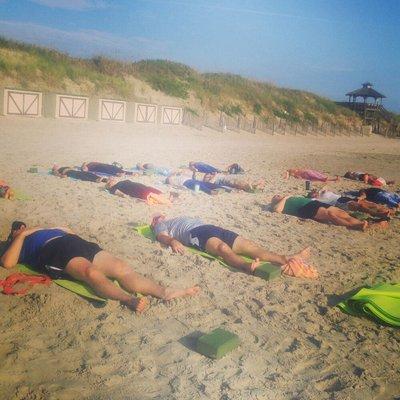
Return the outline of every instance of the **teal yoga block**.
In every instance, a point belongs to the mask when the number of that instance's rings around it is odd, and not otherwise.
[[[240,343],[240,339],[237,335],[220,328],[217,328],[210,333],[202,336],[198,339],[197,346],[197,351],[201,354],[214,359],[218,359],[222,357],[232,350],[236,348]]]
[[[276,278],[280,276],[281,274],[281,268],[278,266],[273,265],[269,263],[264,263],[257,268],[255,269],[254,274],[256,276],[266,280],[271,280]]]

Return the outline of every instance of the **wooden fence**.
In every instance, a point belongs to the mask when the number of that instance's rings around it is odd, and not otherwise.
[[[319,125],[307,124],[301,124],[291,123],[283,119],[277,118],[262,119],[256,116],[249,117],[239,116],[230,116],[222,112],[218,113],[203,112],[201,116],[185,110],[182,122],[183,124],[200,130],[205,127],[221,132],[225,132],[232,131],[236,132],[245,131],[251,133],[261,132],[272,135],[294,135],[305,136],[307,135],[333,137],[340,136],[362,136],[367,135],[366,131],[363,127],[345,128],[338,125],[327,123],[323,123]]]

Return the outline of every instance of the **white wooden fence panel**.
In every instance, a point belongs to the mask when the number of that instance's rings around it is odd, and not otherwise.
[[[89,99],[86,97],[71,96],[63,95],[57,95],[56,106],[56,117],[60,118],[83,119],[87,118],[88,110],[88,103]]]
[[[125,121],[126,102],[122,101],[110,100],[104,99],[100,99],[99,104],[99,111],[100,119],[103,120],[121,121],[121,122]]]
[[[13,115],[24,116],[37,117],[41,116],[42,102],[42,93],[36,92],[32,92],[16,90],[5,89],[4,94],[4,111],[5,115]]]
[[[163,106],[162,109],[162,116],[161,120],[162,124],[178,125],[182,123],[182,108],[175,107],[171,107]]]
[[[156,123],[157,119],[157,106],[152,104],[141,104],[137,103],[136,106],[136,122],[145,123]]]

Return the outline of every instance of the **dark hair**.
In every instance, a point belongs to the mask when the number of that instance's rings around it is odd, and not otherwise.
[[[351,179],[351,172],[349,171],[345,173],[344,176],[344,177],[349,179],[350,177]]]
[[[13,221],[11,225],[11,229],[9,235],[7,239],[7,243],[11,244],[11,243],[13,239],[13,235],[12,237],[13,232],[19,229],[23,226],[27,227],[26,226],[26,223],[25,223],[21,221]]]
[[[237,174],[244,173],[244,171],[242,167],[239,164],[235,163],[231,165],[230,165],[228,169],[228,172],[231,174]]]
[[[13,231],[20,229],[23,226],[27,227],[26,226],[26,224],[24,222],[20,221],[14,221],[11,226],[11,229],[6,241],[2,242],[0,242],[0,256],[1,256],[7,251],[11,244],[13,240],[13,234],[12,236]]]

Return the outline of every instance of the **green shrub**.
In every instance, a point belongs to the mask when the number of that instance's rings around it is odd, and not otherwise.
[[[306,122],[314,125],[318,123],[318,118],[313,114],[309,112],[305,112],[304,115],[304,121]]]
[[[150,85],[153,89],[161,91],[168,95],[175,97],[186,99],[188,96],[188,85],[175,79],[172,79],[168,77],[160,75],[151,75],[146,80]]]
[[[253,111],[256,115],[260,115],[262,111],[262,105],[259,103],[255,103],[253,107]]]
[[[9,72],[9,67],[6,61],[2,58],[0,58],[0,71],[4,72],[5,73]]]
[[[223,105],[219,107],[219,110],[223,112],[229,116],[240,115],[244,115],[242,108],[241,109],[240,105]]]
[[[184,111],[185,109],[185,113],[186,112],[194,116],[198,116],[197,117],[199,116],[198,112],[194,109],[189,107],[185,107]]]

